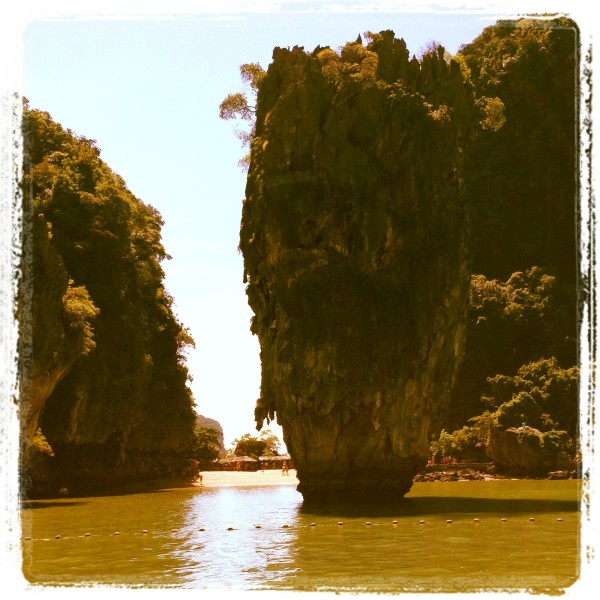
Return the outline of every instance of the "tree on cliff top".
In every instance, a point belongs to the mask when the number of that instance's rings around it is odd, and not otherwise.
[[[242,81],[246,85],[247,91],[230,94],[222,101],[219,107],[219,115],[221,119],[230,120],[240,119],[247,122],[252,123],[250,131],[236,129],[236,135],[241,141],[243,147],[248,147],[251,141],[254,131],[254,127],[253,123],[254,119],[256,98],[261,81],[266,73],[258,63],[247,63],[240,66],[240,73]],[[250,158],[249,153],[239,161],[239,165],[247,170]]]

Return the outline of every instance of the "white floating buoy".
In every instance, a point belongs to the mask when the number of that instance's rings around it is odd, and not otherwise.
[[[480,522],[480,519],[478,518],[474,518],[474,522]]]
[[[149,533],[148,532],[148,530],[144,529],[142,533],[145,534]]]
[[[29,536],[27,536],[23,539],[27,540],[31,540],[31,537]]]
[[[62,536],[58,534],[58,535],[55,536],[55,539],[61,539]]]
[[[120,535],[120,532],[117,531],[113,533],[113,536],[117,536]]]
[[[557,518],[558,523],[559,522],[563,522],[563,518]]]
[[[343,526],[343,522],[339,521],[341,522],[338,522],[338,526]]]
[[[502,519],[501,517],[501,521],[503,522],[506,522],[507,520],[507,519],[503,517]]]
[[[420,524],[425,524],[425,521],[424,520],[420,520],[419,523]]]
[[[88,532],[84,534],[84,537],[88,537],[92,535]]]
[[[530,517],[529,520],[531,522],[535,521],[535,518],[534,517]]]
[[[398,521],[397,520],[393,520],[392,523],[393,525],[397,525],[398,523]]]
[[[316,522],[315,524],[314,522],[310,524],[312,526],[310,527],[315,527],[316,526]]]
[[[365,526],[370,526],[371,524],[371,522],[367,521],[365,524]]]
[[[452,522],[451,518],[450,520],[449,518],[446,522],[447,524],[451,524]]]

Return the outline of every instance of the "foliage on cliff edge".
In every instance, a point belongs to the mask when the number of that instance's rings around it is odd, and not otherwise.
[[[143,203],[128,190],[122,178],[111,171],[102,160],[94,141],[77,136],[55,123],[47,113],[24,107],[25,156],[24,161],[26,201],[34,215],[33,242],[38,249],[33,258],[33,286],[53,285],[56,277],[47,278],[48,257],[55,254],[67,281],[62,293],[62,323],[49,322],[50,301],[37,307],[31,338],[22,341],[34,348],[34,368],[28,370],[30,398],[47,396],[38,418],[25,429],[36,431],[38,423],[55,453],[53,464],[62,477],[76,479],[92,472],[133,473],[137,476],[174,469],[173,457],[187,449],[193,440],[194,416],[184,352],[194,341],[173,313],[173,300],[164,288],[161,261],[168,258],[161,241],[162,218],[154,208]],[[79,352],[63,374],[43,393],[42,376],[57,353],[36,354],[36,349],[54,345],[66,335],[78,342]],[[49,299],[56,296],[56,291],[46,293]]]

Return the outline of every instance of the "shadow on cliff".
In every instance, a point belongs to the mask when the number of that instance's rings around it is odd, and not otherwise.
[[[519,515],[519,514],[531,516],[545,513],[562,512],[578,512],[581,504],[576,500],[534,499],[499,499],[460,497],[418,497],[416,498],[406,498],[395,502],[377,503],[376,499],[370,502],[366,501],[359,504],[347,502],[331,502],[320,504],[308,502],[303,502],[299,511],[304,514],[324,515],[352,517],[392,517],[413,516],[418,517],[436,515],[455,515],[468,514],[475,515],[490,514],[500,516]]]

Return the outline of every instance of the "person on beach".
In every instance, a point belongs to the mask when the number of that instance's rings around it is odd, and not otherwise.
[[[284,461],[282,467],[282,475],[288,475],[288,470],[287,463],[288,462]]]

